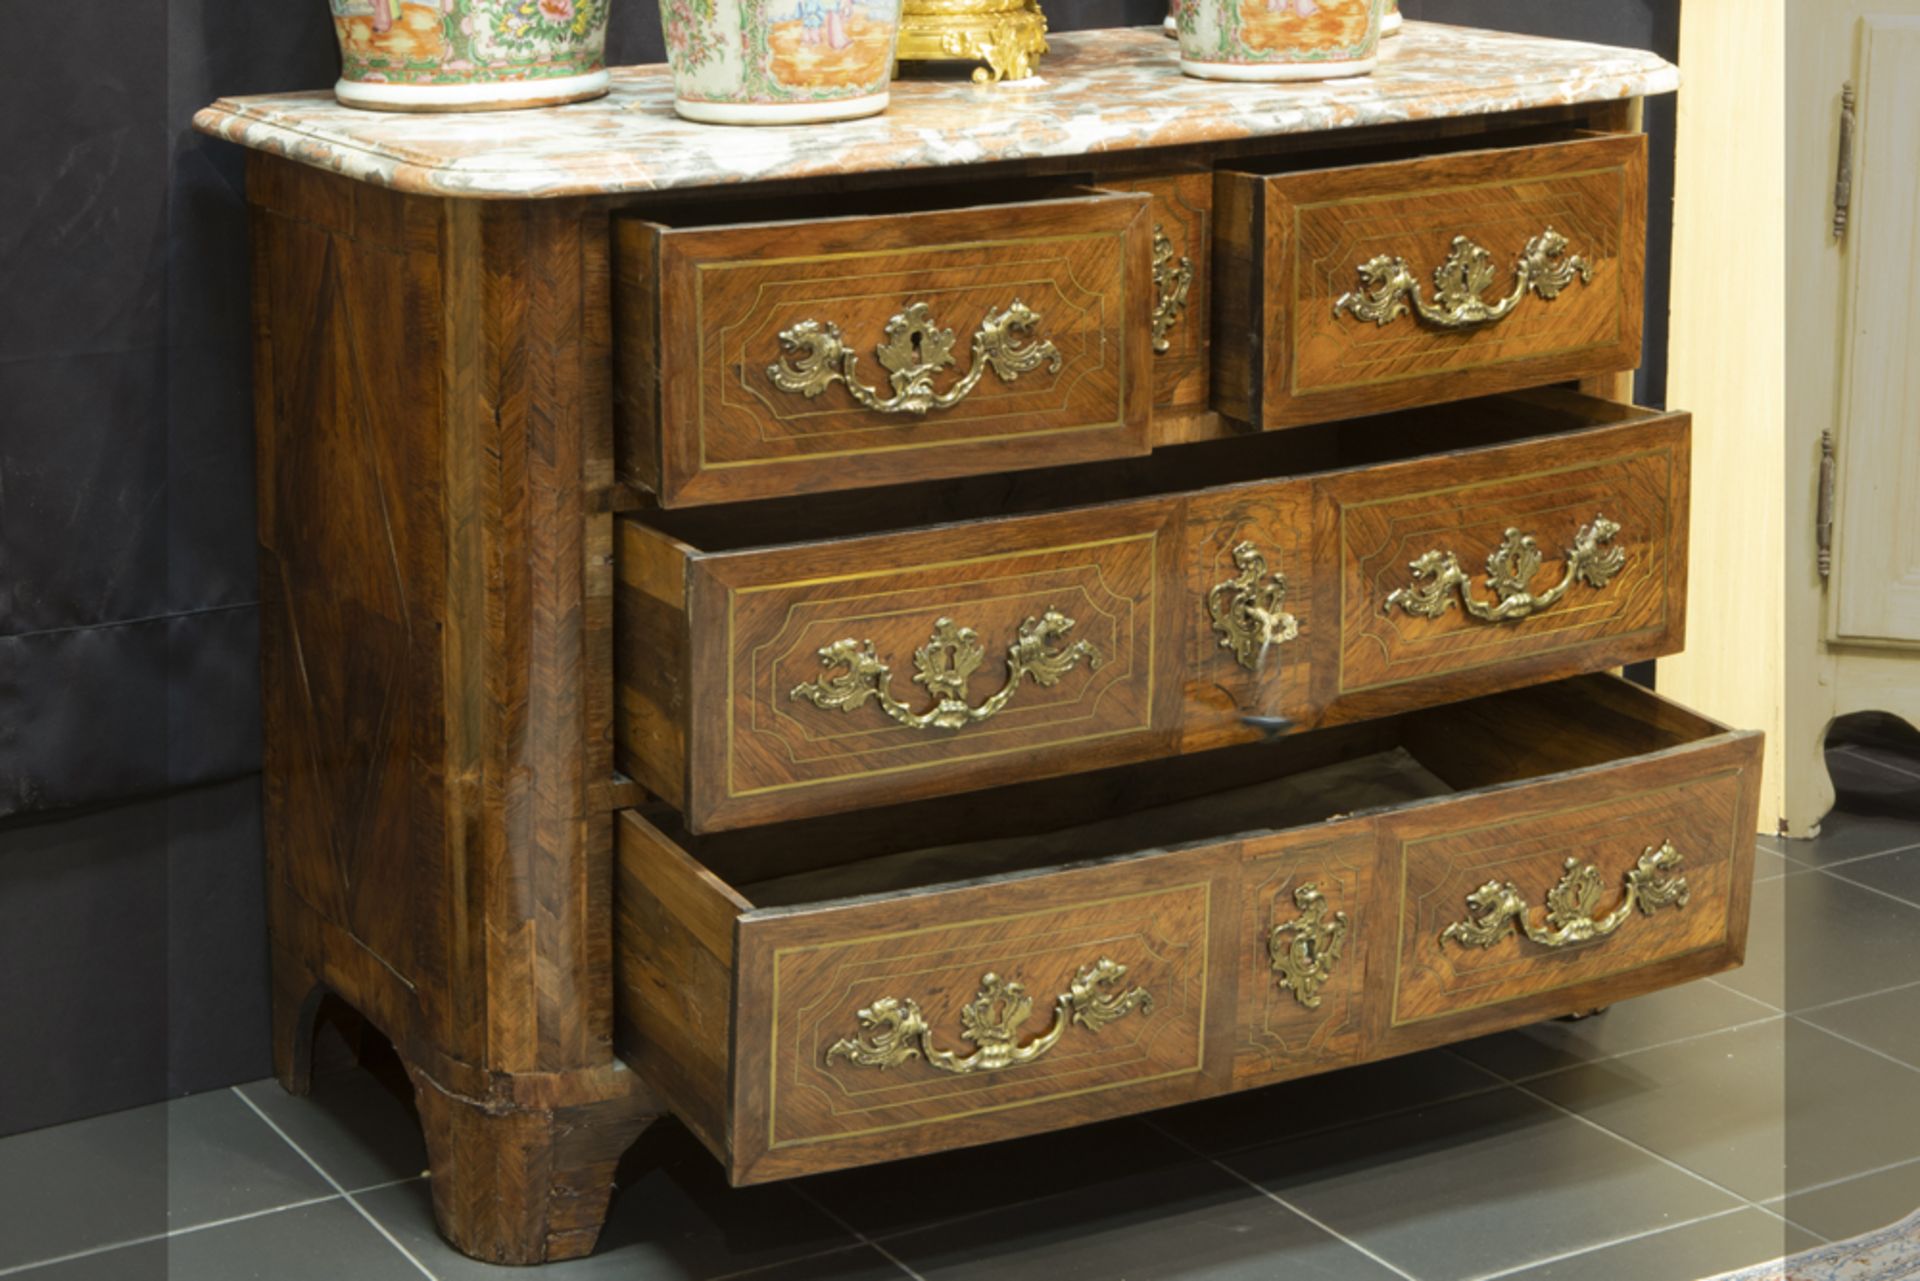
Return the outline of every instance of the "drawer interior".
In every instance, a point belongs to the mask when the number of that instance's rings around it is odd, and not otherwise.
[[[1330,424],[1159,449],[1150,457],[859,491],[826,498],[808,495],[759,502],[639,513],[635,519],[701,552],[728,552],[782,543],[848,538],[961,521],[1014,516],[1283,477],[1304,476],[1657,419],[1662,413],[1554,387],[1385,415],[1357,430],[1354,424]]]
[[[990,797],[964,796],[735,832],[691,835],[664,806],[644,813],[650,822],[731,888],[749,909],[780,909],[1020,875],[1263,834],[1603,765],[1683,746],[1727,732],[1723,727],[1614,676],[1584,677],[1376,721],[1157,763],[1002,789]],[[931,844],[913,834],[932,832],[944,838]]]

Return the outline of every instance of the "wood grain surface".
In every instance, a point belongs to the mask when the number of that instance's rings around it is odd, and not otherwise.
[[[1363,152],[1336,167],[1276,172],[1224,169],[1216,175],[1217,249],[1214,394],[1221,412],[1270,428],[1329,420],[1632,369],[1640,363],[1646,207],[1646,143],[1642,135],[1594,136],[1367,165]],[[1570,251],[1592,265],[1592,281],[1572,284],[1551,301],[1530,295],[1504,320],[1461,332],[1437,329],[1407,314],[1382,326],[1335,310],[1335,301],[1362,287],[1358,267],[1379,255],[1404,260],[1429,303],[1435,300],[1434,272],[1448,258],[1455,236],[1465,236],[1491,253],[1496,273],[1482,296],[1490,302],[1513,292],[1515,264],[1527,243],[1550,228],[1567,237]]]
[[[1022,203],[767,222],[763,205],[740,211],[741,224],[671,226],[635,219],[616,220],[621,457],[628,482],[654,490],[664,505],[737,500],[1119,456],[1146,450],[1153,391],[1150,200],[1141,193],[1091,193]],[[952,362],[933,377],[938,391],[959,380],[973,366],[972,337],[985,319],[1018,301],[1037,312],[1040,321],[1021,342],[1050,342],[1061,357],[1058,371],[1043,366],[1007,381],[989,371],[955,406],[922,414],[882,412],[859,404],[839,383],[812,397],[775,387],[767,370],[790,357],[779,335],[806,320],[832,325],[859,358],[855,374],[884,398],[894,393],[876,353],[891,318],[922,302],[953,339]]]
[[[1165,766],[1133,766],[977,799],[954,798],[901,808],[840,842],[816,822],[706,838],[669,832],[638,812],[621,816],[619,992],[636,1031],[622,1042],[637,1067],[697,1119],[694,1128],[743,1184],[1040,1132],[1342,1066],[1582,1010],[1737,965],[1744,953],[1760,744],[1609,676],[1590,676]],[[935,1048],[970,1052],[961,1013],[990,972],[1022,982],[1035,1004],[1015,1044],[1038,1037],[1074,972],[1106,956],[1155,999],[1097,1031],[1071,1026],[1044,1055],[997,1071],[953,1074],[912,1055],[886,1070],[827,1053],[840,1039],[876,1034],[860,1017],[885,998],[914,1000]],[[1683,855],[1687,903],[1630,919],[1615,934],[1556,951],[1514,935],[1483,951],[1439,941],[1442,928],[1467,914],[1465,897],[1487,879],[1511,879],[1531,898],[1536,922],[1567,857],[1597,865],[1608,883],[1603,912],[1645,846],[1670,840]],[[1311,884],[1348,920],[1344,945],[1312,1007],[1276,982],[1267,943],[1275,927],[1300,917],[1295,891]],[[1378,809],[1364,803],[1397,777],[1405,799]],[[1030,841],[1034,814],[1074,824]],[[776,879],[738,887],[716,868]]]
[[[1288,732],[1393,713],[1674,652],[1684,641],[1688,420],[1553,391],[1400,423],[1402,455],[1472,434],[1474,417],[1512,415],[1558,433],[1304,476],[1276,476],[1048,513],[980,517],[912,532],[819,538],[792,545],[707,552],[636,517],[621,521],[620,764],[704,831],[885,804],[1251,741],[1273,726]],[[976,706],[1007,682],[1006,652],[1024,622],[1052,608],[1064,612],[1103,660],[1079,665],[1051,689],[1026,680],[996,718],[952,731],[899,726],[872,699],[856,709],[824,709],[792,696],[795,687],[844,669],[823,667],[818,651],[842,639],[871,640],[897,698],[919,711],[934,701],[915,680],[914,657],[942,617],[977,630],[986,656],[968,691]],[[1530,586],[1542,592],[1565,575],[1565,552],[1579,528],[1601,516],[1619,522],[1623,569],[1601,589],[1577,581],[1556,605],[1524,619],[1484,622],[1457,606],[1434,619],[1386,609],[1391,592],[1412,584],[1409,563],[1429,549],[1456,551],[1477,599],[1490,599],[1482,564],[1510,527],[1537,536],[1544,563]],[[1259,586],[1294,619],[1298,635],[1243,664],[1215,623],[1209,598],[1231,599],[1243,542],[1265,559]],[[752,538],[732,520],[681,532]],[[1143,473],[1143,488],[1188,478],[1172,467]],[[1299,452],[1267,451],[1259,466],[1284,470]],[[867,513],[883,523],[913,509],[907,502]],[[1397,445],[1383,439],[1371,457],[1392,456]]]

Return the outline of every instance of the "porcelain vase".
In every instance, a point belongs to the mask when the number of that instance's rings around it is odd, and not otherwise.
[[[1387,0],[1382,22],[1382,37],[1389,37],[1399,35],[1404,25],[1404,19],[1400,9],[1400,0]]]
[[[357,107],[401,111],[489,110],[552,105],[600,96],[608,90],[609,76],[603,64],[608,0],[329,0],[342,56],[342,75],[334,90],[339,101]]]
[[[1182,0],[1176,17],[1179,33],[1181,70],[1201,78],[1246,81],[1291,81],[1320,80],[1367,74],[1376,68],[1386,0]]]
[[[901,0],[661,0],[663,25],[675,91],[675,110],[686,119],[719,124],[800,124],[848,119],[877,113],[886,109],[899,36]]]

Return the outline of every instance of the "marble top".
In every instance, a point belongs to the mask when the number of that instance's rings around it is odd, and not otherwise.
[[[1661,94],[1678,88],[1678,70],[1650,52],[1409,21],[1402,36],[1384,41],[1381,67],[1371,76],[1312,84],[1204,82],[1179,73],[1175,44],[1154,27],[1053,34],[1037,80],[979,87],[963,76],[896,82],[889,111],[864,120],[812,126],[734,127],[686,123],[673,114],[670,76],[664,64],[614,69],[611,94],[593,102],[526,111],[429,115],[374,112],[342,107],[328,90],[222,99],[194,117],[201,131],[368,182],[421,194],[490,198],[607,195],[870,172],[1052,158],[1461,116]]]

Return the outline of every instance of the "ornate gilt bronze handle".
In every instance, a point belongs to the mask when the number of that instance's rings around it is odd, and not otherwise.
[[[843,342],[840,328],[832,322],[805,320],[777,336],[787,355],[766,370],[775,387],[813,399],[840,381],[859,404],[880,413],[921,415],[958,406],[975,388],[989,367],[1006,383],[1045,364],[1057,374],[1064,360],[1051,341],[1020,344],[1015,335],[1033,331],[1042,317],[1016,298],[1008,309],[988,315],[972,338],[972,360],[966,373],[944,392],[934,391],[933,376],[953,363],[954,332],[937,327],[927,304],[917,302],[889,319],[875,353],[882,367],[888,371],[892,394],[886,397],[857,377],[858,354]]]
[[[1242,667],[1258,673],[1260,653],[1269,646],[1288,642],[1299,636],[1298,618],[1282,609],[1289,589],[1285,575],[1275,571],[1268,580],[1267,562],[1254,541],[1242,541],[1231,550],[1238,574],[1232,579],[1216,584],[1208,594],[1208,608],[1220,648],[1231,650]]]
[[[1535,539],[1512,528],[1506,530],[1503,543],[1486,558],[1487,584],[1497,598],[1492,603],[1475,596],[1471,576],[1462,569],[1454,552],[1435,549],[1409,563],[1413,584],[1388,594],[1384,608],[1389,614],[1396,606],[1413,615],[1437,619],[1458,602],[1473,618],[1493,622],[1512,622],[1524,619],[1554,606],[1577,579],[1596,589],[1604,588],[1625,565],[1625,551],[1611,544],[1621,526],[1599,514],[1594,522],[1579,529],[1565,556],[1565,570],[1559,582],[1544,592],[1534,593],[1528,588],[1544,562]]]
[[[1322,1004],[1320,989],[1331,977],[1332,968],[1340,958],[1350,923],[1344,910],[1328,914],[1328,902],[1315,884],[1309,882],[1296,888],[1293,901],[1301,913],[1296,919],[1273,926],[1266,939],[1270,965],[1279,987],[1292,993],[1300,1005],[1315,1010]]]
[[[1152,339],[1155,353],[1165,353],[1172,348],[1167,336],[1187,306],[1194,268],[1189,257],[1181,256],[1175,266],[1175,246],[1158,223],[1153,230],[1152,278],[1156,291],[1156,302],[1152,317]]]
[[[1494,283],[1495,269],[1492,253],[1465,236],[1455,237],[1449,257],[1433,273],[1435,300],[1431,303],[1422,296],[1422,288],[1404,258],[1380,255],[1357,268],[1362,288],[1339,298],[1334,305],[1336,316],[1344,312],[1383,327],[1413,310],[1421,321],[1442,330],[1457,331],[1482,327],[1503,320],[1531,293],[1551,302],[1577,277],[1583,284],[1592,281],[1593,267],[1584,257],[1568,255],[1569,241],[1550,227],[1527,243],[1516,264],[1514,288],[1509,295],[1490,304],[1482,297]]]
[[[879,659],[872,640],[842,639],[817,651],[823,667],[844,670],[794,687],[789,698],[809,701],[820,708],[852,712],[874,698],[891,718],[908,728],[957,730],[994,717],[1013,699],[1023,679],[1030,678],[1043,688],[1054,686],[1084,658],[1090,670],[1097,670],[1105,659],[1084,639],[1058,649],[1056,645],[1076,623],[1056,609],[1048,609],[1038,618],[1026,618],[1007,654],[1008,677],[1002,688],[977,707],[966,702],[970,679],[983,661],[984,649],[975,631],[940,617],[930,640],[914,652],[915,680],[937,698],[934,705],[918,713],[890,692],[891,667]]]
[[[1067,992],[1056,997],[1053,1022],[1047,1031],[1023,1045],[1017,1044],[1020,1028],[1031,1013],[1033,1002],[1021,984],[987,972],[973,1000],[961,1010],[962,1037],[977,1048],[965,1055],[935,1046],[932,1031],[915,999],[886,997],[857,1012],[861,1035],[836,1041],[824,1054],[828,1066],[841,1055],[858,1065],[890,1070],[918,1056],[936,1070],[959,1075],[999,1071],[1036,1060],[1051,1050],[1072,1023],[1094,1032],[1137,1008],[1145,1015],[1152,1011],[1152,997],[1144,987],[1115,990],[1128,968],[1104,957],[1077,972]]]
[[[1685,876],[1679,874],[1682,859],[1668,840],[1657,847],[1648,847],[1634,868],[1625,873],[1625,896],[1604,917],[1596,917],[1603,889],[1602,875],[1595,866],[1568,857],[1562,879],[1547,892],[1545,922],[1536,925],[1526,902],[1512,882],[1490,881],[1466,898],[1470,919],[1449,925],[1440,933],[1442,944],[1450,939],[1464,946],[1491,948],[1505,935],[1510,922],[1534,943],[1551,948],[1562,948],[1608,936],[1620,928],[1636,909],[1648,917],[1664,906],[1686,907],[1690,892]]]

